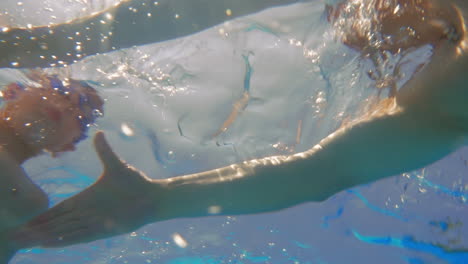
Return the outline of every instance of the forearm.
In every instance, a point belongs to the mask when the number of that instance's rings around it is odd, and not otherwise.
[[[353,186],[377,180],[381,178],[422,167],[440,158],[462,145],[466,131],[460,131],[446,123],[444,119],[427,111],[410,113],[396,109],[349,125],[338,130],[307,151],[289,156],[279,156],[253,160],[210,171],[167,179],[151,180],[135,169],[121,161],[114,153],[104,138],[103,133],[97,133],[95,140],[96,151],[104,165],[103,173],[97,182],[79,194],[62,202],[14,233],[14,243],[22,247],[28,247],[33,245],[54,246],[62,246],[91,241],[130,232],[148,223],[172,219],[213,215],[234,215],[275,211],[309,201],[321,201],[340,191]]]
[[[249,161],[211,171],[164,180],[166,194],[160,197],[160,220],[182,217],[191,217],[215,214],[224,214],[229,215],[268,212],[285,208],[309,201],[322,201],[336,193],[356,185],[368,183],[386,177],[423,167],[441,158],[458,147],[458,132],[446,127],[436,119],[421,121],[421,116],[417,114],[395,113],[372,118],[340,129],[323,140],[317,145],[308,151],[290,156],[278,156]]]
[[[206,29],[231,19],[261,11],[270,7],[298,2],[298,0],[238,0],[234,1],[226,0],[162,0],[158,1],[148,0],[133,0],[122,2],[118,5],[93,15],[62,24],[40,27],[10,29],[0,32],[1,37],[0,48],[3,57],[0,61],[0,67],[19,67],[23,68],[61,66],[72,63],[85,57],[99,53],[104,53],[119,49],[173,39],[189,35]]]
[[[193,217],[197,216],[258,213],[277,210],[291,206],[307,200],[309,195],[303,192],[294,192],[294,188],[298,187],[295,183],[301,176],[294,177],[293,173],[306,173],[299,171],[303,159],[299,157],[278,156],[249,161],[205,172],[163,180],[163,195],[158,202],[161,206],[157,210],[158,221],[163,220],[182,217]],[[294,167],[294,171],[289,170]]]

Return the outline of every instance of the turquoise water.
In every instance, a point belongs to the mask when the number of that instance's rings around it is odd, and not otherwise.
[[[367,101],[378,93],[368,73],[374,66],[366,59],[336,41],[332,30],[323,15],[323,2],[314,2],[277,8],[214,28],[186,38],[113,52],[87,58],[66,69],[50,69],[46,71],[89,81],[106,97],[105,115],[91,131],[104,130],[116,152],[127,161],[154,178],[162,178],[209,169],[251,158],[275,154],[285,154],[306,149],[348,120],[358,115]],[[16,263],[161,263],[165,264],[264,263],[279,264],[340,263],[468,263],[467,199],[468,195],[468,149],[464,149],[424,169],[344,191],[320,204],[306,204],[279,212],[259,215],[177,220],[149,225],[130,234],[87,244],[57,249],[29,249],[21,251],[11,262]],[[50,196],[53,205],[92,184],[101,171],[90,142],[81,142],[78,150],[55,159],[43,157],[28,162],[25,167],[28,173]],[[421,62],[427,61],[431,51],[427,46],[387,60],[381,65],[382,76],[399,66],[404,74],[396,81],[400,87]],[[99,10],[113,1],[75,1],[67,7],[74,12],[57,14],[57,20],[82,15],[76,8],[88,4]],[[5,7],[29,17],[33,23],[49,23],[50,16],[38,15],[14,1],[5,1]],[[242,108],[224,133],[218,133],[234,105],[241,102]],[[3,83],[22,77],[17,70],[1,70],[0,76]],[[66,1],[44,2],[42,7],[63,5]],[[246,92],[250,99],[242,102]]]
[[[262,216],[224,217],[156,224],[144,228],[134,234],[80,246],[52,250],[36,249],[23,250],[13,263],[41,263],[40,259],[54,263],[165,263],[169,264],[254,263],[345,263],[346,258],[353,257],[360,261],[372,259],[390,263],[466,263],[468,253],[462,244],[466,230],[462,222],[466,216],[463,210],[466,206],[466,197],[467,193],[435,183],[439,178],[428,175],[424,175],[420,172],[349,190],[337,195],[322,205],[307,205],[281,212]],[[92,177],[65,167],[53,167],[49,171],[62,171],[70,177],[39,181],[44,187],[50,184],[65,185],[73,185],[80,189],[92,183]],[[468,154],[465,150],[428,168],[429,172],[452,165],[457,156]],[[178,231],[190,244],[194,243],[193,248],[181,248],[171,239],[173,231]],[[396,203],[399,207],[391,206],[382,199],[382,193],[387,201],[401,197],[401,193],[416,200]],[[68,197],[75,192],[52,195],[54,201]],[[330,254],[330,250],[345,255],[339,258]],[[436,210],[429,208],[434,204],[438,205]],[[382,190],[390,185],[393,190]],[[421,195],[421,187],[427,190]]]

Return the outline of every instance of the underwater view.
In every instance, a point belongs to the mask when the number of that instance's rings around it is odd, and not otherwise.
[[[8,83],[31,83],[31,72],[83,81],[97,91],[104,101],[103,110],[94,114],[99,117],[89,127],[88,138],[76,145],[76,150],[62,153],[56,157],[41,155],[24,163],[23,168],[33,181],[46,192],[53,206],[92,185],[102,172],[102,166],[93,146],[93,134],[102,130],[117,155],[152,179],[163,179],[205,171],[248,160],[277,155],[290,155],[307,150],[335,131],[371,111],[379,101],[393,96],[417,72],[432,59],[433,49],[429,44],[394,52],[384,51],[375,55],[365,55],[352,45],[341,40],[338,30],[347,28],[346,24],[337,27],[333,22],[329,7],[340,5],[340,1],[274,1],[258,0],[264,7],[255,7],[256,0],[251,0],[251,10],[238,17],[230,9],[226,9],[226,18],[221,21],[210,11],[209,1],[197,1],[205,4],[207,25],[191,32],[177,27],[155,27],[154,31],[161,39],[126,44],[124,37],[119,48],[103,47],[70,63],[60,62],[37,68],[14,60],[0,69],[0,82],[4,88]],[[363,263],[396,264],[468,263],[468,148],[464,147],[425,167],[340,191],[325,201],[303,203],[283,210],[257,214],[181,218],[149,224],[129,233],[88,243],[53,248],[37,247],[20,250],[9,263],[14,264],[148,263],[169,264],[330,264]],[[118,5],[119,0],[3,0],[0,4],[0,25],[5,33],[15,27],[31,28],[64,23],[85,18]],[[175,22],[191,7],[178,0],[134,1],[131,11],[142,17],[154,17],[143,4],[169,5]],[[80,42],[71,48],[78,53],[83,48]],[[99,25],[105,33],[107,21]],[[338,160],[332,166],[340,167],[342,162]],[[311,177],[328,177],[315,174],[311,171]],[[53,54],[54,48],[42,47]],[[372,155],[387,156],[384,151]],[[136,36],[128,32],[128,40]]]

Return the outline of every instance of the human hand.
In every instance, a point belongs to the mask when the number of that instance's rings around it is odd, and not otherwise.
[[[105,140],[103,132],[97,132],[94,139],[95,148],[105,169],[99,179],[92,185],[80,193],[62,202],[14,231],[11,236],[12,241],[19,247],[24,248],[38,245],[46,247],[60,247],[80,243],[84,243],[130,232],[154,220],[156,209],[152,200],[147,198],[158,192],[158,186],[142,173],[119,159]]]

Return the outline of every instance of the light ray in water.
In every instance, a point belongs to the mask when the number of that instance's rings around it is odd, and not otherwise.
[[[267,33],[279,38],[279,36],[276,32],[269,28],[261,25],[257,23],[254,23],[249,26],[249,27],[244,30],[245,32],[256,31],[256,30]]]
[[[79,189],[76,191],[64,193],[56,193],[50,195],[51,201],[51,206],[55,205],[59,201],[70,197],[78,193],[78,192],[94,183],[95,179],[90,176],[68,167],[64,166],[60,166],[56,167],[48,168],[48,171],[63,171],[73,176],[71,177],[42,179],[38,182],[42,185],[45,184],[51,184],[66,185],[66,184],[73,185]]]
[[[243,55],[243,58],[245,62],[246,68],[246,70],[244,78],[244,92],[250,92],[250,84],[251,78],[253,71],[253,70],[250,63],[249,58],[250,52],[249,55]]]
[[[422,185],[429,187],[437,191],[451,196],[455,198],[460,198],[463,203],[467,203],[468,201],[468,192],[454,190],[442,185],[434,183],[424,177],[424,171],[421,173],[423,173],[422,177],[418,177],[417,175],[412,174],[408,177],[417,181]]]
[[[55,170],[63,171],[69,174],[73,175],[73,177],[61,178],[54,178],[44,179],[40,180],[40,184],[72,184],[78,187],[83,188],[84,188],[94,183],[95,179],[92,177],[71,168],[64,166],[57,166],[59,167],[54,167],[46,169],[49,171],[57,171]]]
[[[165,161],[160,152],[160,148],[161,148],[160,142],[156,135],[157,134],[153,131],[148,129],[146,132],[146,136],[147,136],[151,143],[151,147],[154,158],[161,164],[165,164]]]
[[[336,214],[328,215],[327,215],[322,218],[323,220],[322,227],[324,228],[328,228],[329,226],[329,221],[332,220],[339,219],[342,215],[344,210],[344,206],[340,206],[336,212],[334,213]]]
[[[249,59],[250,52],[249,55],[243,55],[244,61],[245,61],[246,69],[244,79],[244,91],[241,98],[234,103],[232,110],[228,117],[225,120],[220,128],[211,137],[214,138],[225,132],[229,127],[235,121],[237,117],[247,106],[250,100],[250,86],[251,78],[253,71]]]
[[[367,198],[363,195],[361,194],[359,190],[355,189],[349,189],[351,190],[347,190],[347,192],[354,195],[358,198],[370,209],[379,213],[396,218],[402,221],[407,222],[408,220],[407,218],[403,217],[395,212],[381,208],[369,202]]]
[[[440,246],[428,243],[417,241],[411,237],[407,237],[399,238],[388,236],[380,237],[366,236],[362,235],[358,232],[356,230],[352,230],[352,234],[359,240],[371,244],[376,244],[408,249],[414,251],[422,252],[430,254],[439,258],[452,264],[466,264],[468,259],[468,249],[458,250],[450,250]]]

